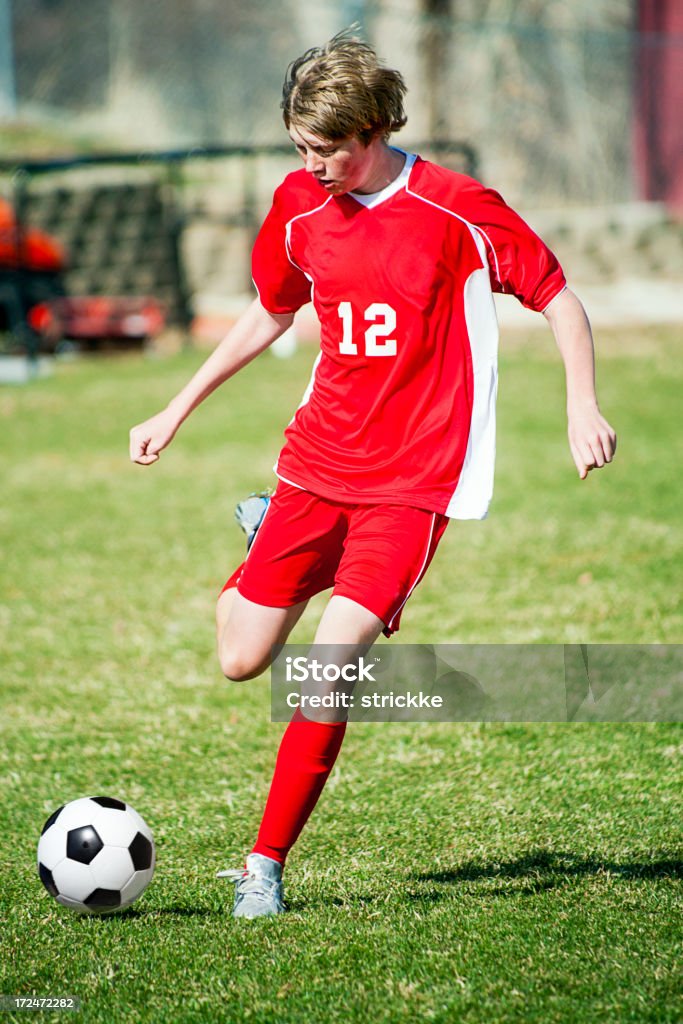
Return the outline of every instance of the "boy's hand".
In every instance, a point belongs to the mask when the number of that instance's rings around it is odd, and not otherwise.
[[[143,423],[132,428],[130,432],[130,457],[132,461],[141,465],[149,465],[159,460],[159,454],[172,440],[179,426],[176,416],[166,409]]]
[[[601,414],[597,405],[590,405],[568,409],[568,436],[571,453],[581,480],[585,479],[592,469],[599,468],[612,461],[616,448],[617,440],[615,431]]]

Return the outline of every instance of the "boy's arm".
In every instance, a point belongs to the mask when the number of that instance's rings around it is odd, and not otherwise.
[[[596,397],[593,341],[589,322],[582,304],[574,293],[566,289],[551,301],[544,314],[553,332],[565,365],[567,396],[568,434],[571,453],[581,480],[585,479],[589,471],[611,462],[616,448],[616,433],[600,412]]]
[[[158,460],[160,452],[170,443],[181,424],[197,406],[219,386],[274,342],[291,324],[294,318],[293,314],[277,315],[269,313],[256,298],[185,387],[172,399],[167,408],[143,423],[132,428],[130,432],[130,459],[140,465],[149,465]]]

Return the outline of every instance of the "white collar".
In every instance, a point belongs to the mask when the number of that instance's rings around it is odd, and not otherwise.
[[[397,177],[381,190],[377,192],[369,194],[364,194],[352,192],[346,193],[366,208],[371,208],[383,202],[405,187],[408,181],[411,171],[416,159],[416,154],[412,153],[408,153],[396,147],[390,147],[397,152],[404,154],[406,158],[403,168]]]

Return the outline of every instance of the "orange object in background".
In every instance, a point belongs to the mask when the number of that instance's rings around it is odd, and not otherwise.
[[[20,269],[45,272],[58,272],[64,269],[66,262],[66,255],[62,246],[54,239],[43,231],[33,228],[24,228],[18,233],[15,211],[6,200],[0,199],[0,267],[10,269]]]
[[[165,313],[160,303],[152,297],[126,297],[82,296],[57,298],[37,304],[31,308],[28,314],[29,325],[47,341],[55,342],[63,338],[78,341],[96,341],[105,339],[125,341],[142,341],[158,335],[165,325]]]

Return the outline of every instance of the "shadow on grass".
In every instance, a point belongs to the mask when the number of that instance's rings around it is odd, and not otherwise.
[[[628,880],[649,880],[665,878],[681,879],[683,875],[683,861],[665,851],[659,859],[648,861],[630,860],[618,861],[596,857],[581,857],[568,853],[536,850],[510,861],[495,861],[485,864],[470,862],[452,870],[409,875],[410,880],[448,884],[486,879],[529,879],[533,890],[552,888],[571,878],[600,874],[615,875]]]
[[[485,897],[515,898],[525,894],[532,895],[567,885],[574,878],[610,874],[625,880],[683,879],[683,861],[665,851],[656,859],[650,861],[634,860],[617,861],[596,857],[582,857],[568,853],[536,850],[510,861],[470,862],[452,870],[409,874],[408,881],[437,883],[444,885],[486,880],[519,880],[519,885],[486,886]],[[139,909],[129,908],[121,913],[101,916],[99,921],[144,918],[224,918],[231,913],[226,907],[192,907],[175,904],[165,907]],[[325,907],[371,908],[378,898],[373,894],[355,894],[344,897],[316,894],[304,899],[296,897],[286,903],[291,914]],[[421,902],[435,902],[444,898],[443,891],[404,893],[406,899]]]
[[[92,915],[87,919],[105,922],[151,918],[158,917],[197,918],[224,917],[226,913],[224,908],[191,907],[176,905],[164,907],[153,907],[141,909],[130,907],[118,912],[104,914]]]

